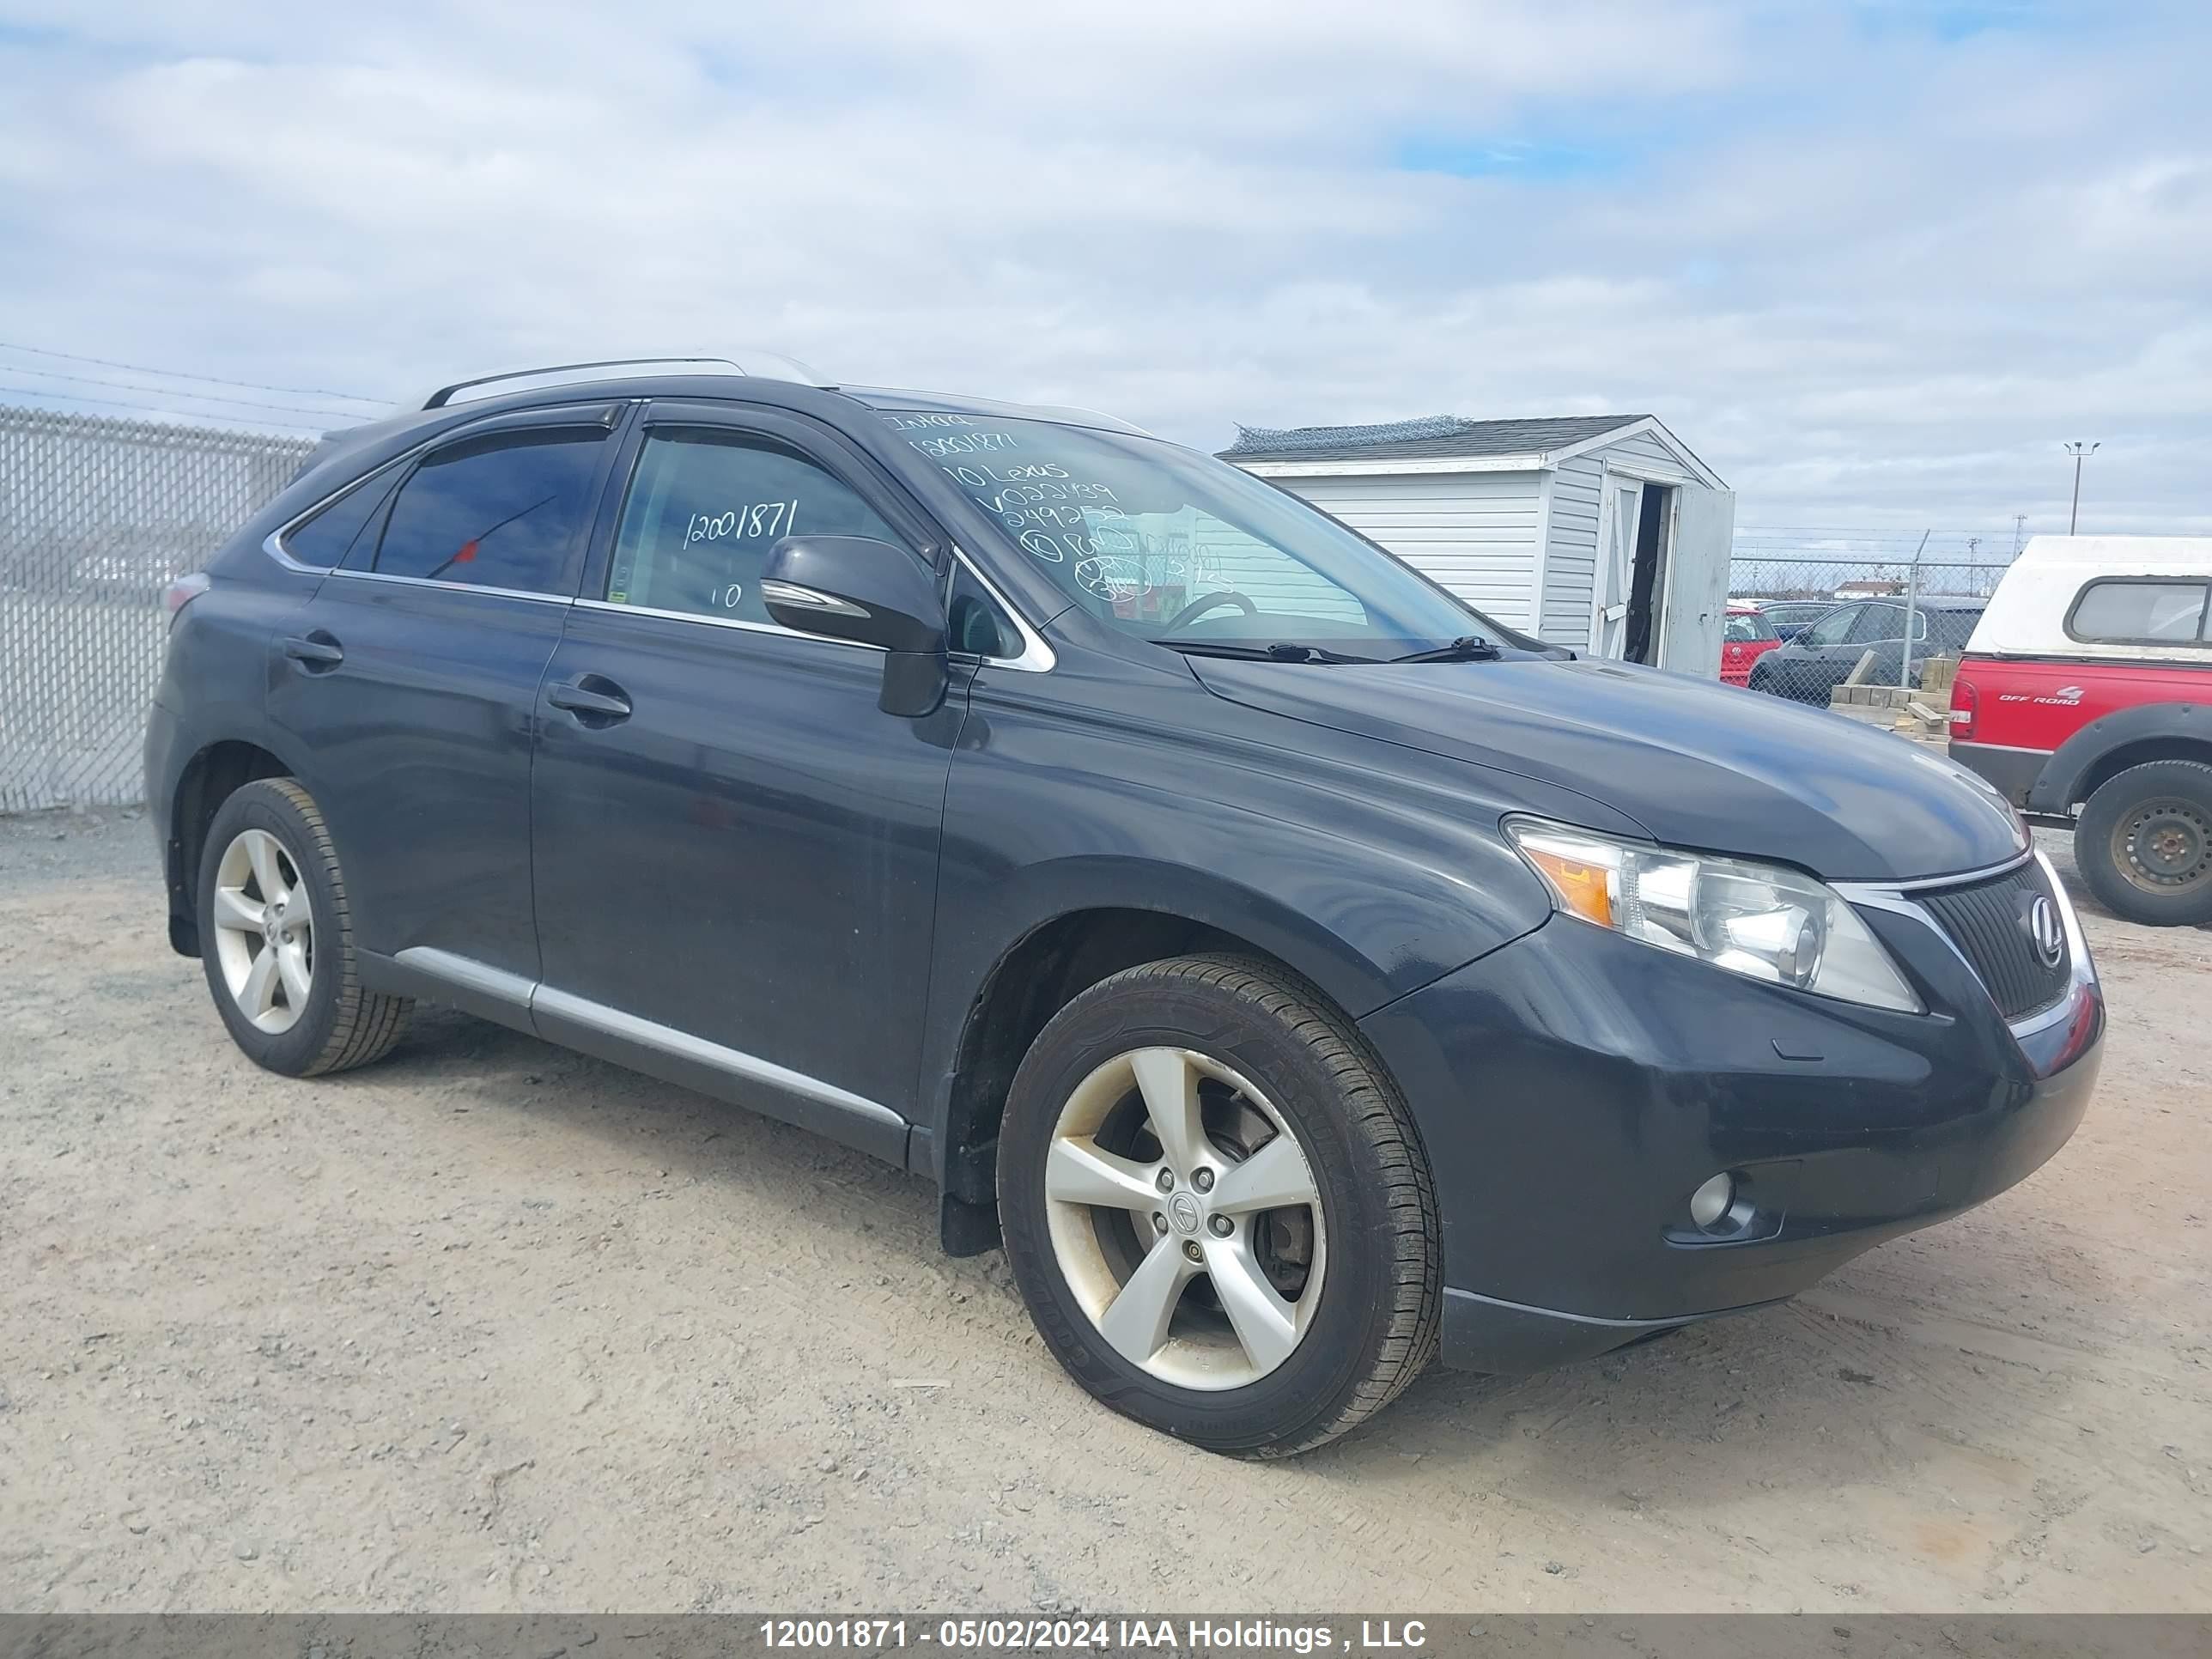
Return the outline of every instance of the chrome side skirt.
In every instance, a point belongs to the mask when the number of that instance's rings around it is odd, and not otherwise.
[[[532,1013],[567,1021],[752,1083],[761,1084],[843,1111],[903,1129],[907,1121],[889,1107],[768,1060],[541,984],[532,999]]]
[[[897,1162],[902,1162],[908,1121],[891,1108],[793,1069],[441,949],[414,945],[389,959],[404,973],[451,992],[459,1005],[558,1042],[679,1083],[730,1097]],[[787,1104],[786,1110],[767,1106],[757,1091]],[[580,1042],[585,1036],[605,1039],[605,1043]]]

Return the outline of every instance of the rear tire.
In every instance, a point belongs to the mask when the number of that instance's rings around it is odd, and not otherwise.
[[[2075,824],[2075,860],[2086,883],[2103,905],[2124,919],[2154,927],[2212,922],[2212,764],[2166,759],[2129,767],[2094,791]]]
[[[1253,1458],[1299,1453],[1339,1436],[1395,1398],[1434,1355],[1441,1310],[1439,1228],[1433,1186],[1407,1105],[1364,1037],[1315,988],[1271,965],[1231,957],[1188,957],[1131,969],[1083,992],[1049,1021],[1022,1062],[1010,1093],[998,1166],[1005,1247],[1024,1299],[1048,1347],[1081,1385],[1115,1410],[1207,1449]]]
[[[218,1011],[241,1051],[264,1068],[296,1078],[321,1075],[370,1063],[388,1053],[403,1030],[411,1001],[366,990],[360,982],[349,899],[340,866],[319,808],[303,787],[288,778],[249,782],[224,800],[210,827],[198,875],[198,915],[204,968]]]

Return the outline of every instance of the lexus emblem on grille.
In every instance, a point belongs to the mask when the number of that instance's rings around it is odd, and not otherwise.
[[[2029,934],[2039,959],[2046,968],[2057,967],[2064,951],[2064,934],[2054,904],[2048,896],[2038,896],[2028,908],[2027,921]]]

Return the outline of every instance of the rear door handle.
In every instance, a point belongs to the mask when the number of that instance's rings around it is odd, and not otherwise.
[[[328,671],[343,661],[343,651],[336,638],[323,630],[316,630],[306,635],[283,638],[282,645],[285,657],[301,663],[311,672]]]
[[[546,689],[546,701],[553,707],[570,711],[582,725],[597,727],[612,724],[629,717],[633,706],[620,687],[611,681],[598,675],[586,675],[574,683],[556,683]]]

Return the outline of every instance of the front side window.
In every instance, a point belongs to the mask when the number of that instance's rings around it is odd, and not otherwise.
[[[534,592],[567,592],[568,561],[589,509],[589,494],[605,434],[598,428],[556,428],[493,433],[457,443],[427,457],[398,489],[369,568],[377,574]]]
[[[1095,617],[1135,636],[1170,641],[1306,645],[1378,657],[1430,649],[1470,635],[1507,645],[1511,637],[1393,557],[1294,497],[1214,459],[1149,437],[1029,418],[883,410],[884,421],[982,508],[1000,529],[1006,545]]]
[[[1850,634],[1859,617],[1861,607],[1847,606],[1830,612],[1807,629],[1801,637],[1808,645],[1819,647],[1841,646]]]
[[[904,544],[902,539],[851,487],[797,452],[766,438],[715,428],[655,428],[645,440],[623,512],[605,598],[616,604],[763,623],[772,622],[758,592],[760,574],[775,543],[792,534],[862,536]]]
[[[1017,656],[1022,649],[1018,631],[978,580],[963,565],[956,567],[948,599],[948,645],[954,651],[988,658]]]
[[[2074,637],[2087,641],[2196,643],[2212,638],[2207,629],[2207,593],[2212,585],[2199,581],[2155,581],[2101,580],[2087,584],[2076,602],[2067,627]]]
[[[1903,638],[1905,613],[1901,608],[1885,605],[1869,605],[1864,607],[1846,639],[1849,643],[1872,643]]]

